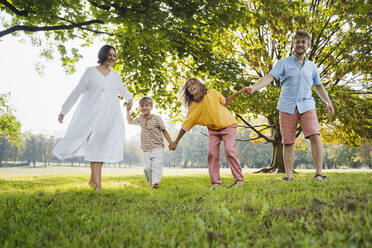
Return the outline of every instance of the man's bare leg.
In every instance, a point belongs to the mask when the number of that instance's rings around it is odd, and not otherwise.
[[[288,179],[292,179],[293,177],[293,169],[295,154],[294,144],[285,144],[283,150],[284,163],[285,165],[286,176]]]
[[[311,151],[315,166],[316,170],[316,175],[322,175],[323,159],[323,147],[319,135],[313,135],[309,137],[310,143],[311,141]],[[318,176],[314,179],[321,181],[323,178],[321,176]]]

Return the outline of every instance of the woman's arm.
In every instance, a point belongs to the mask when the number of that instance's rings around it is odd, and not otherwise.
[[[87,80],[88,75],[86,74],[88,74],[87,70],[86,70],[83,75],[78,84],[73,90],[65,101],[63,105],[60,113],[58,117],[58,121],[61,123],[63,123],[64,116],[66,115],[77,101],[82,93],[86,88],[88,84],[88,78]]]

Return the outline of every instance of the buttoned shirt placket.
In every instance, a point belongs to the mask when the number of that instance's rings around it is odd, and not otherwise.
[[[304,63],[302,67],[299,61],[298,61],[296,57],[295,58],[295,62],[298,66],[300,70],[299,77],[299,84],[298,82],[296,101],[296,106],[299,112],[302,113],[303,111],[303,105],[301,105],[301,101],[302,103],[305,99],[305,97],[301,97],[301,91],[303,94],[303,83],[302,76],[304,68],[306,64],[306,58],[304,58]]]

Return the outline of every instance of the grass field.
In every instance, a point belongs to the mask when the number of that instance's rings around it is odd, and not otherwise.
[[[152,190],[147,187],[142,174],[134,173],[129,176],[111,174],[103,177],[104,191],[98,192],[92,190],[87,186],[88,174],[30,176],[4,177],[0,180],[0,247],[201,247],[372,247],[372,173],[368,172],[327,173],[328,178],[322,182],[313,181],[313,173],[299,173],[294,182],[282,183],[278,181],[283,175],[245,174],[246,183],[243,187],[211,189],[208,176],[195,174],[184,176],[164,176],[159,190]],[[228,174],[223,174],[223,185],[232,184],[232,177]]]

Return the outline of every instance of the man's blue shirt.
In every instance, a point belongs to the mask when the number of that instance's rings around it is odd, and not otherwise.
[[[300,114],[315,109],[315,102],[312,96],[312,86],[320,85],[321,83],[317,66],[311,61],[305,58],[304,59],[304,65],[302,66],[294,55],[291,55],[290,57],[279,60],[274,66],[270,73],[274,78],[280,80],[281,91],[277,107],[280,111],[291,114],[294,114],[296,106]]]

